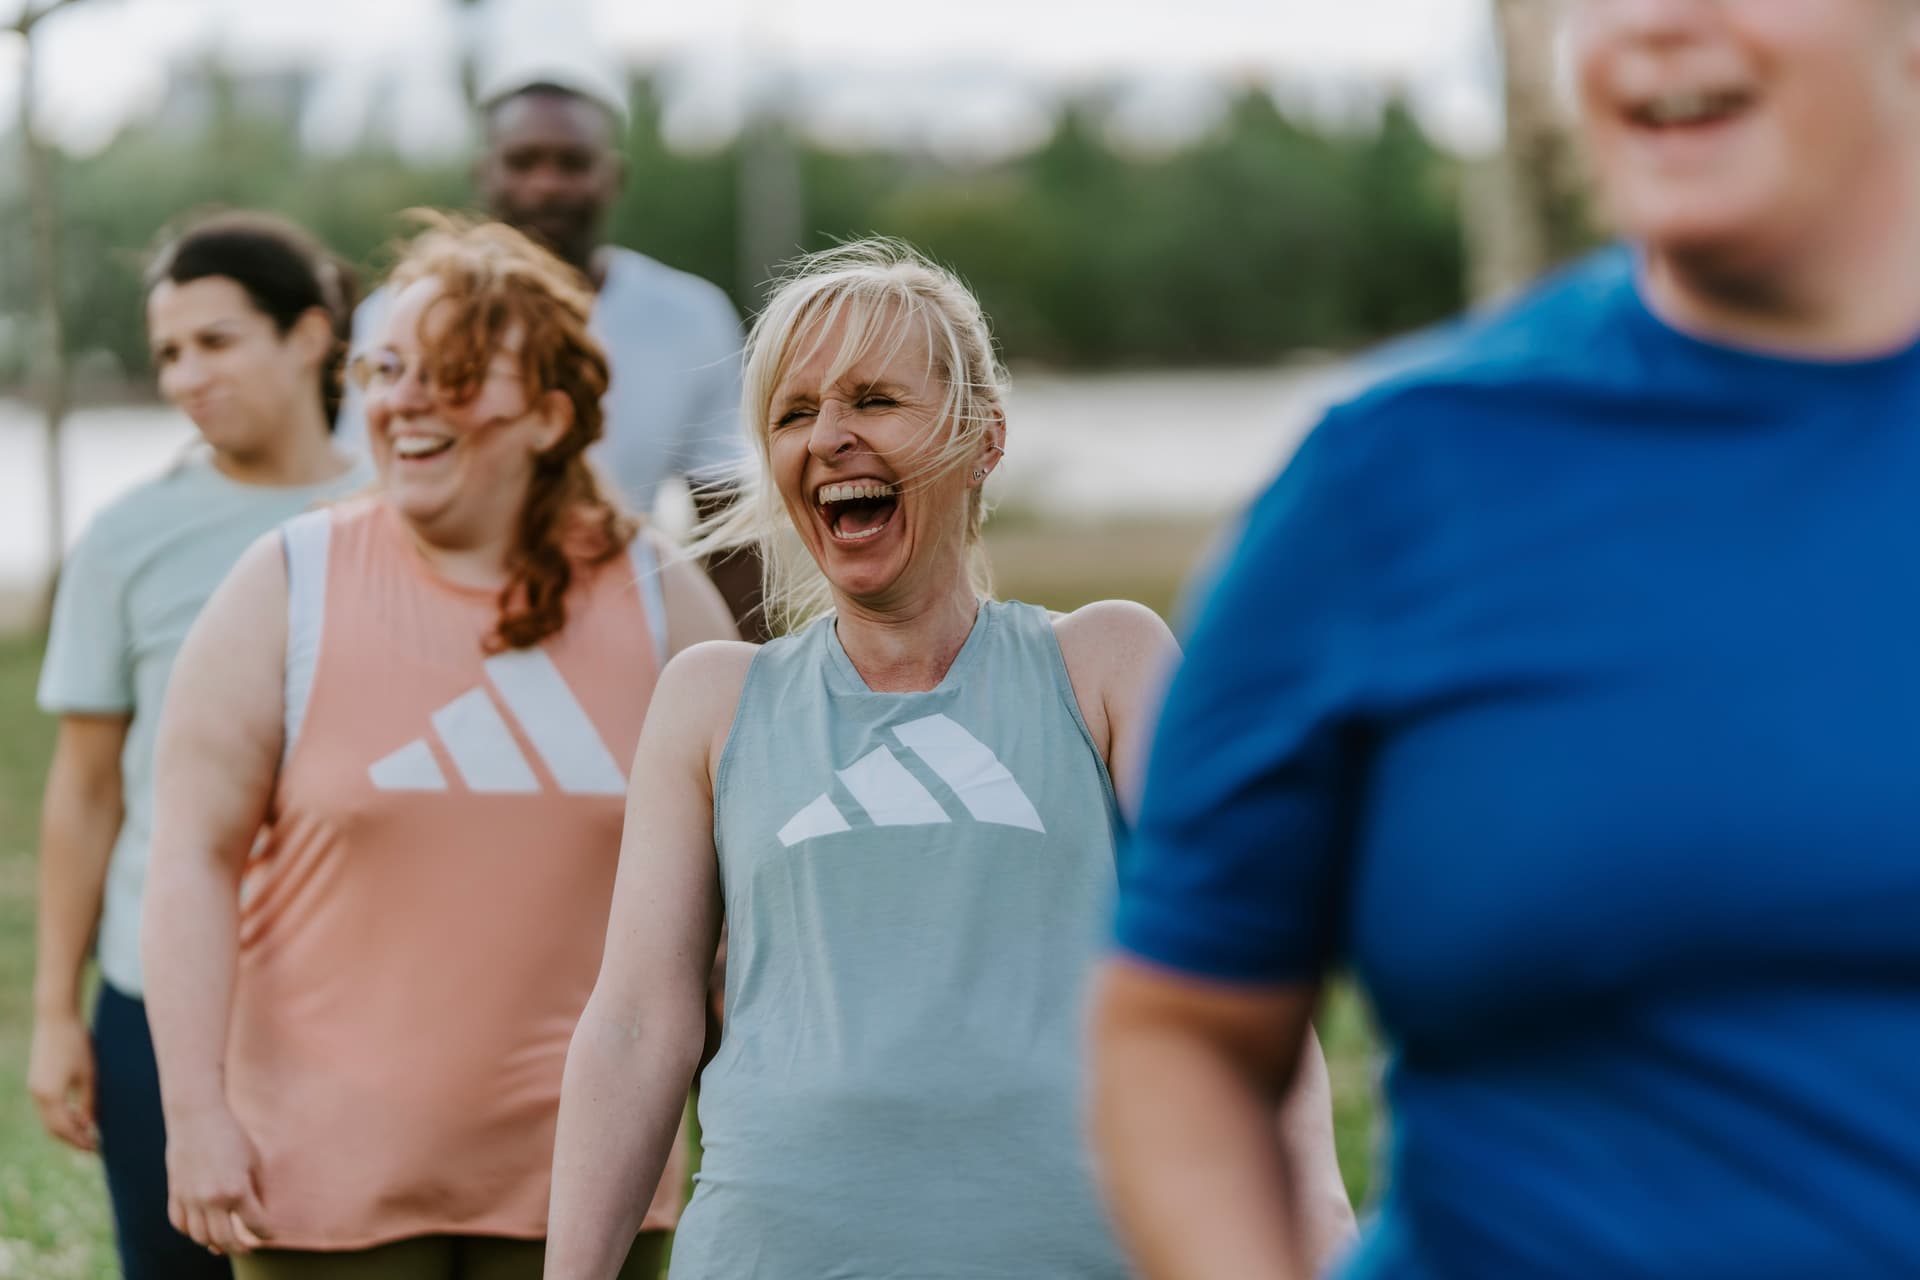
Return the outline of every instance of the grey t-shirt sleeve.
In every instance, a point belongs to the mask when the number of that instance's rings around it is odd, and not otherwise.
[[[96,522],[80,539],[63,565],[38,690],[38,704],[47,714],[124,713],[133,710],[135,697],[131,647],[123,578],[111,555],[112,538]]]
[[[683,476],[701,479],[727,478],[737,473],[752,455],[740,422],[741,362],[744,339],[740,323],[730,301],[715,288],[711,301],[713,305],[705,327],[704,357],[691,372],[696,385],[690,402],[692,407],[673,459],[676,471]]]

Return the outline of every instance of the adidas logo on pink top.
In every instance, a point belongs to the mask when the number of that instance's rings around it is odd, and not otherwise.
[[[540,649],[509,652],[486,660],[483,669],[501,707],[485,686],[473,688],[431,714],[432,731],[467,789],[479,793],[535,793],[543,786],[515,741],[501,708],[514,717],[562,793],[590,795],[622,795],[626,780],[594,726],[551,658]],[[375,787],[389,791],[446,791],[449,784],[428,738],[422,736],[376,761],[368,769]]]

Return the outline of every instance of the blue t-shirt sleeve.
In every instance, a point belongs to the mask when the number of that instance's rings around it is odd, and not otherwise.
[[[1253,508],[1237,545],[1201,606],[1156,729],[1138,822],[1122,864],[1117,940],[1124,950],[1158,965],[1221,981],[1256,983],[1313,978],[1336,952],[1360,761],[1357,701],[1369,635],[1366,598],[1378,582],[1371,541],[1360,527],[1371,504],[1395,501],[1372,481],[1362,482],[1343,423],[1332,417],[1306,441],[1286,471]]]
[[[63,565],[38,690],[38,705],[48,714],[117,714],[133,710],[135,695],[124,583],[111,555],[113,538],[96,523],[79,540]]]

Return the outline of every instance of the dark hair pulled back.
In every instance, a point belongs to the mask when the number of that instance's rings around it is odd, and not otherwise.
[[[144,276],[147,294],[164,281],[180,285],[207,278],[229,278],[244,291],[253,305],[284,335],[309,311],[318,308],[328,316],[336,341],[320,370],[318,393],[328,429],[333,430],[344,389],[344,373],[353,312],[357,297],[357,283],[352,270],[305,230],[281,217],[254,211],[229,211],[202,216],[165,241],[154,255]]]

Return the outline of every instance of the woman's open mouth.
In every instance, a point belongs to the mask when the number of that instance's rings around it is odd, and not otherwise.
[[[403,462],[416,462],[438,456],[450,450],[456,442],[452,436],[435,436],[416,433],[403,433],[392,437],[392,449],[396,460]]]
[[[1755,95],[1743,89],[1725,88],[1668,93],[1644,99],[1628,107],[1627,118],[1636,128],[1658,135],[1685,135],[1707,131],[1738,119],[1755,105]]]
[[[824,485],[816,493],[816,507],[831,536],[838,542],[859,542],[876,536],[886,528],[898,508],[898,489],[893,485],[871,479]]]

